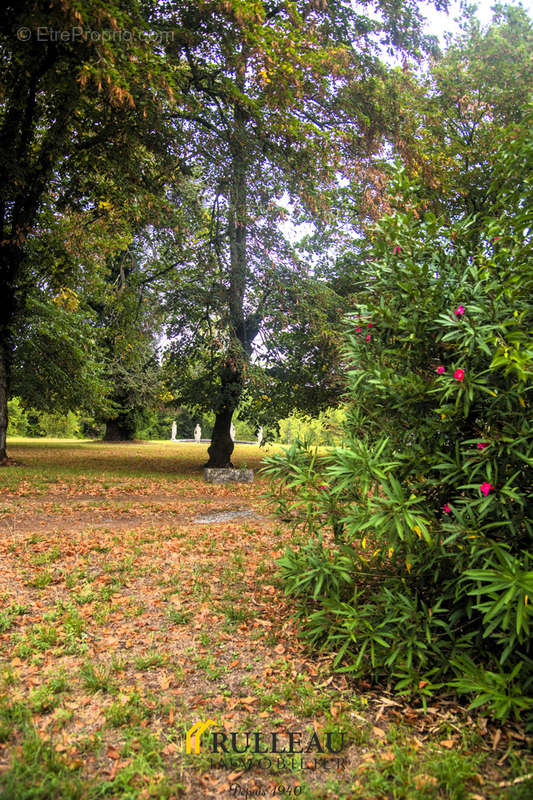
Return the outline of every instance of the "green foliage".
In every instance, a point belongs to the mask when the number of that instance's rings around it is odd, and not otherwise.
[[[311,450],[307,445],[296,442],[290,447],[276,452],[263,460],[262,474],[273,479],[269,493],[269,498],[276,511],[284,520],[292,523],[295,531],[303,530],[309,534],[331,526],[335,538],[342,538],[343,527],[339,514],[339,508],[335,491],[330,491],[328,485],[324,483],[323,466],[326,459],[320,458],[316,449]]]
[[[72,411],[65,413],[53,413],[46,411],[39,411],[33,408],[26,408],[18,396],[9,401],[9,419],[8,436],[43,436],[55,438],[76,438],[91,432],[94,423],[88,418],[83,418],[78,414]]]
[[[11,393],[22,398],[25,406],[50,413],[59,412],[66,414],[73,409],[87,408],[103,404],[108,387],[104,381],[103,368],[92,328],[90,315],[81,307],[75,294],[59,294],[51,298],[44,292],[40,293],[34,292],[26,304],[26,314],[24,322],[19,328],[12,372]]]
[[[299,441],[303,441],[313,445],[330,445],[338,443],[342,435],[342,427],[345,420],[345,411],[341,408],[330,408],[313,418],[309,415],[299,414],[293,414],[283,419],[278,422],[280,440],[289,444]]]
[[[483,212],[492,200],[491,185],[497,164],[494,156],[499,147],[506,125],[522,123],[533,77],[533,22],[525,9],[499,3],[493,10],[492,23],[486,27],[482,26],[473,8],[462,8],[460,30],[453,38],[449,37],[444,54],[431,62],[431,66],[421,82],[418,73],[398,70],[397,80],[400,87],[398,149],[411,178],[419,180],[418,195],[435,211],[452,219],[458,214]]]
[[[299,446],[267,461],[266,473],[278,478],[278,502],[296,525],[321,540],[325,526],[332,523],[337,545],[328,551],[309,545],[280,562],[288,593],[302,595],[308,637],[337,651],[336,661],[345,671],[393,680],[397,690],[429,696],[442,684],[476,696],[472,706],[485,706],[500,720],[532,710],[533,664],[532,640],[533,436],[531,401],[533,365],[533,263],[531,259],[533,136],[523,131],[498,153],[492,217],[480,221],[467,217],[448,227],[415,206],[412,191],[400,172],[397,189],[405,208],[375,226],[371,257],[355,266],[362,283],[356,308],[347,321],[345,354],[348,409],[345,447],[332,449],[319,459],[315,451]],[[352,580],[331,581],[331,560]],[[480,225],[485,235],[477,245],[470,235],[472,224]]]
[[[20,397],[14,397],[8,401],[8,420],[9,418],[7,433],[10,436],[25,436],[28,431],[28,418]]]
[[[74,438],[80,435],[80,418],[74,412],[70,411],[65,415],[61,415],[44,412],[39,415],[39,422],[45,436],[49,437],[64,438]]]

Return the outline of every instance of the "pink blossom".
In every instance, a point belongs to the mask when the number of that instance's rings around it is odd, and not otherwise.
[[[371,340],[371,336],[369,335],[368,334],[365,338],[365,339],[367,342]]]
[[[436,370],[437,374],[441,375],[442,374],[445,372],[445,367],[441,365],[439,366],[438,366]]]
[[[396,246],[394,249],[394,253],[396,254],[400,254],[401,252],[401,248],[400,246]]]
[[[486,448],[487,448],[489,443],[485,442],[478,442],[477,445],[477,449],[482,451]]]
[[[356,333],[359,333],[361,329],[360,327],[357,327],[355,330]]]
[[[464,315],[465,311],[464,307],[461,305],[460,305],[456,308],[458,309],[454,309],[455,316],[460,316]]]
[[[489,482],[483,482],[479,487],[482,494],[486,497],[494,488]]]
[[[447,514],[451,513],[451,508],[446,502],[443,507],[443,511]]]
[[[493,242],[495,242],[499,241],[500,237],[498,236],[497,236],[493,238]]]
[[[465,373],[463,369],[457,369],[454,373],[454,378],[458,380],[458,381],[462,381],[465,377]]]
[[[318,487],[323,490],[324,490],[328,488],[327,485],[323,484],[322,484]]]
[[[373,327],[373,323],[371,322],[369,322],[368,325],[368,327]]]

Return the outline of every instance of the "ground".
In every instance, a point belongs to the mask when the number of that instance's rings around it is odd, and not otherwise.
[[[0,636],[2,668],[0,691],[0,799],[89,800],[96,798],[204,798],[209,797],[400,798],[531,798],[533,785],[519,778],[532,771],[521,725],[498,727],[480,715],[474,717],[448,696],[424,710],[377,687],[354,683],[332,670],[332,655],[306,651],[276,573],[276,559],[289,541],[289,533],[268,511],[265,480],[257,477],[253,484],[206,485],[199,466],[206,460],[206,446],[169,443],[104,444],[87,442],[13,440],[9,454],[18,463],[0,471]],[[271,750],[272,733],[277,731],[279,751],[290,735],[313,747],[291,764],[286,756],[253,754],[223,764],[206,749],[214,731],[237,732],[236,743],[241,749],[246,731],[260,732]],[[201,753],[185,754],[185,733],[195,722],[216,722],[204,736]],[[257,469],[263,448],[237,445],[233,462]],[[314,752],[317,740],[325,748],[329,731],[332,751],[345,735],[343,751],[325,758]]]

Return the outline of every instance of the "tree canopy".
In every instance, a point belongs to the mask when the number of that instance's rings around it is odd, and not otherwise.
[[[416,185],[416,202],[452,220],[466,210],[478,212],[492,201],[493,154],[507,124],[523,125],[522,107],[531,73],[531,22],[523,10],[497,6],[493,23],[486,31],[466,10],[461,33],[440,53],[434,41],[423,35],[419,3],[377,2],[372,10],[343,2],[254,2],[207,0],[159,5],[133,2],[101,9],[90,3],[50,11],[46,3],[26,4],[0,19],[3,93],[0,120],[4,172],[1,252],[2,312],[0,331],[0,438],[5,427],[8,387],[30,400],[60,407],[90,405],[102,420],[122,420],[133,436],[135,414],[161,394],[158,343],[167,343],[163,377],[177,403],[216,414],[209,464],[229,465],[233,446],[228,430],[236,408],[255,424],[270,424],[294,408],[318,410],[341,398],[344,366],[340,347],[340,320],[359,292],[371,221],[405,200],[390,193],[393,156],[399,157]],[[297,244],[281,233],[286,218],[313,222],[316,234]],[[386,64],[385,54],[405,60],[402,68]],[[27,366],[43,354],[33,378]],[[56,368],[60,349],[69,369]],[[71,26],[76,35],[52,35]]]

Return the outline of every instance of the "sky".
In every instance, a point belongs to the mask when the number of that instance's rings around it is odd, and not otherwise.
[[[444,42],[444,32],[456,32],[459,28],[454,21],[461,13],[459,0],[452,0],[448,14],[436,11],[429,3],[422,3],[423,12],[427,19],[426,28],[427,33],[437,35],[442,42]],[[494,4],[493,0],[479,0],[477,4],[477,15],[483,25],[489,23],[492,17],[492,7]],[[527,10],[530,16],[533,16],[533,0],[524,0],[520,3],[516,0],[508,0],[503,4],[514,5],[520,5]]]

